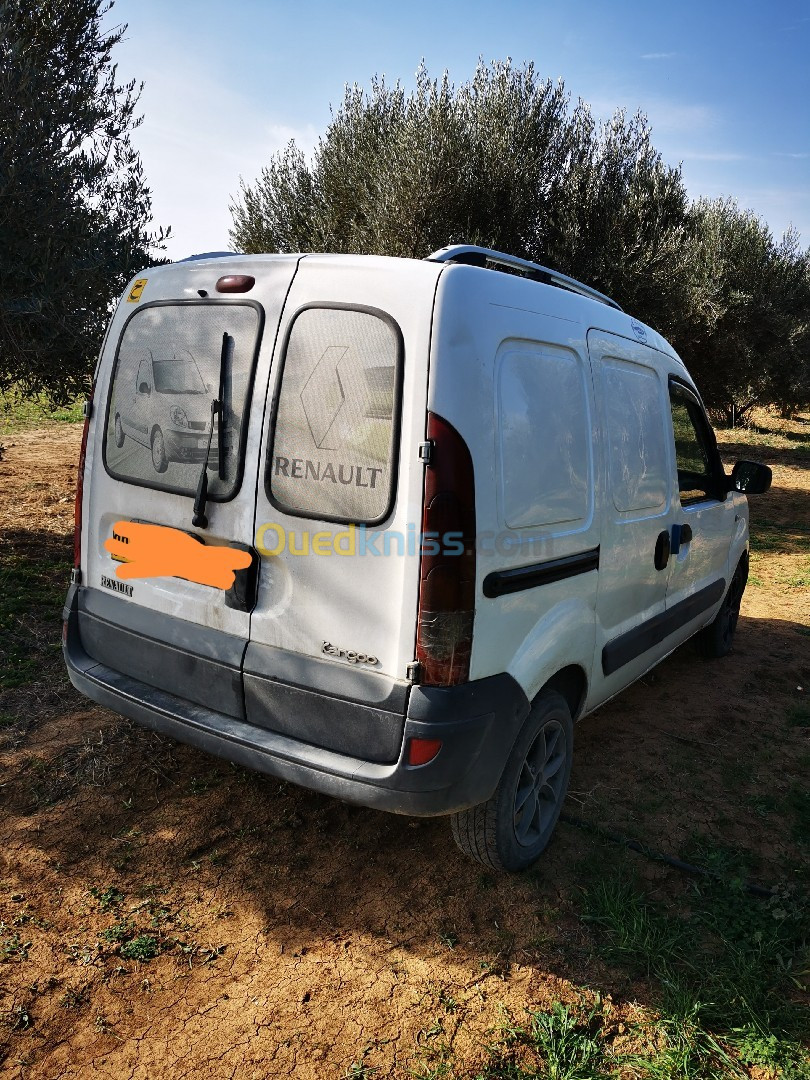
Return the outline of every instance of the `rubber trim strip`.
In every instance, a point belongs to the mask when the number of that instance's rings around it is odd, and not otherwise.
[[[673,606],[672,608],[653,617],[642,624],[607,643],[602,650],[602,664],[603,672],[607,677],[667,638],[671,634],[714,605],[725,594],[726,584],[725,579],[719,579]]]
[[[492,572],[483,580],[483,592],[486,597],[491,598],[548,584],[593,571],[599,568],[600,549],[597,547],[580,553],[522,567]]]

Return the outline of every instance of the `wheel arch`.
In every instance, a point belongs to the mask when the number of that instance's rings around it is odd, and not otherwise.
[[[545,682],[536,695],[532,704],[546,691],[551,690],[557,692],[565,699],[571,713],[572,719],[576,720],[580,716],[587,696],[588,684],[587,674],[579,664],[571,664],[561,669]]]

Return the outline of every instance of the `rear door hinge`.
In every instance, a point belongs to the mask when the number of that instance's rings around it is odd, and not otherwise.
[[[419,444],[419,458],[423,465],[428,466],[432,464],[434,451],[434,440],[428,440]]]
[[[419,661],[413,661],[407,665],[406,674],[408,681],[414,684],[418,683],[420,679],[421,666]]]
[[[82,411],[84,419],[88,419],[92,416],[93,408],[93,403],[92,399],[87,399],[83,402]]]
[[[81,584],[82,578],[82,574],[80,568],[72,568],[70,578],[70,584],[77,585]]]

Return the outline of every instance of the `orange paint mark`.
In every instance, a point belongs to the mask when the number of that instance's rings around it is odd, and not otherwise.
[[[124,560],[115,573],[120,580],[172,576],[226,590],[233,585],[235,578],[234,571],[250,566],[251,556],[249,552],[225,546],[208,546],[196,541],[189,535],[174,528],[118,520],[113,527],[113,537],[105,541],[104,547],[116,559]]]

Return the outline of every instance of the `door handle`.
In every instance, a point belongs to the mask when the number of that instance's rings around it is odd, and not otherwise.
[[[660,571],[666,568],[670,557],[671,547],[669,530],[664,530],[658,536],[656,541],[654,557],[654,563],[656,570]]]
[[[674,523],[672,527],[670,555],[677,555],[680,551],[681,547],[691,542],[693,535],[691,526],[685,523],[681,525]]]

